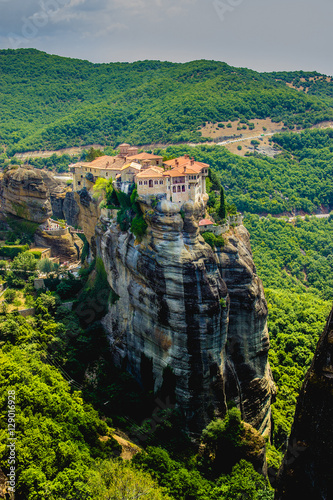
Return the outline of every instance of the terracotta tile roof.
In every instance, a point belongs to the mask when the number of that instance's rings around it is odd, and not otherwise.
[[[134,160],[139,159],[144,160],[163,159],[163,157],[161,156],[151,154],[144,152],[131,156],[128,156],[127,159],[130,160]]]
[[[126,163],[121,169],[122,171],[130,167],[131,167],[139,171],[141,170],[142,166],[140,164],[133,162],[129,163]]]
[[[193,169],[194,167],[197,171],[197,174],[203,168],[209,168],[209,164],[203,163],[204,162],[200,162],[193,160],[193,164],[189,156],[184,156],[163,162],[166,166],[174,168],[183,167],[185,166]],[[178,162],[178,167],[177,165]]]
[[[199,174],[201,169],[196,168],[194,167],[196,166],[192,165],[188,167],[187,166],[185,170],[184,167],[173,168],[173,169],[165,171],[165,176],[175,177],[179,177],[188,175]]]
[[[163,169],[160,167],[155,166],[153,167],[152,167],[142,171],[135,176],[139,179],[146,178],[152,178],[154,177],[163,178],[164,173],[164,169]]]
[[[79,165],[83,167],[96,168],[105,169],[116,170],[120,170],[123,165],[124,165],[125,161],[124,159],[118,157],[105,155],[95,159],[94,161],[90,162],[85,162],[74,165]]]
[[[213,225],[213,222],[211,220],[207,219],[203,219],[199,221],[199,226]]]

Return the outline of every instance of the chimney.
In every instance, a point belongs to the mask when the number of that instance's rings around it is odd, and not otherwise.
[[[178,159],[176,159],[175,162],[175,166],[178,167],[179,165]]]
[[[184,173],[186,173],[186,166],[184,166]]]
[[[194,161],[194,157],[192,157],[191,160],[191,165],[193,165],[195,160]]]

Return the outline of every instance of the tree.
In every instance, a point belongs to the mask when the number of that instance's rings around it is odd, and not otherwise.
[[[101,150],[95,149],[92,146],[88,151],[86,159],[89,163],[90,162],[94,161],[97,157],[104,156],[104,154]]]
[[[96,471],[89,476],[88,484],[93,494],[93,498],[104,500],[112,499],[117,500],[134,500],[140,498],[152,500],[167,500],[169,497],[163,494],[161,489],[148,473],[134,469],[131,465],[118,461],[105,460],[96,464]]]
[[[106,187],[107,187],[109,182],[108,180],[101,177],[99,177],[96,181],[93,187],[93,197],[96,201],[97,200],[101,197],[104,197],[106,191]]]
[[[226,208],[225,195],[223,186],[221,186],[220,191],[220,206],[218,210],[218,214],[221,218],[223,221],[226,217]]]

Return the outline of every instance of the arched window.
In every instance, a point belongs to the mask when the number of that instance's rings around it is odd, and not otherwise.
[[[149,180],[149,187],[153,187],[153,180]]]

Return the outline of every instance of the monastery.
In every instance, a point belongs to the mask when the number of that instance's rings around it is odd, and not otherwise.
[[[133,184],[137,185],[138,195],[142,197],[158,195],[178,204],[182,204],[191,200],[195,202],[206,201],[208,197],[206,193],[206,179],[210,165],[196,161],[188,155],[164,162],[162,156],[145,153],[138,153],[138,147],[132,147],[128,144],[121,144],[119,148],[120,152],[118,156],[113,157],[107,156],[102,156],[89,163],[78,163],[72,166],[74,191],[78,191],[85,187],[90,190],[97,178],[113,179],[115,188],[128,193]]]

